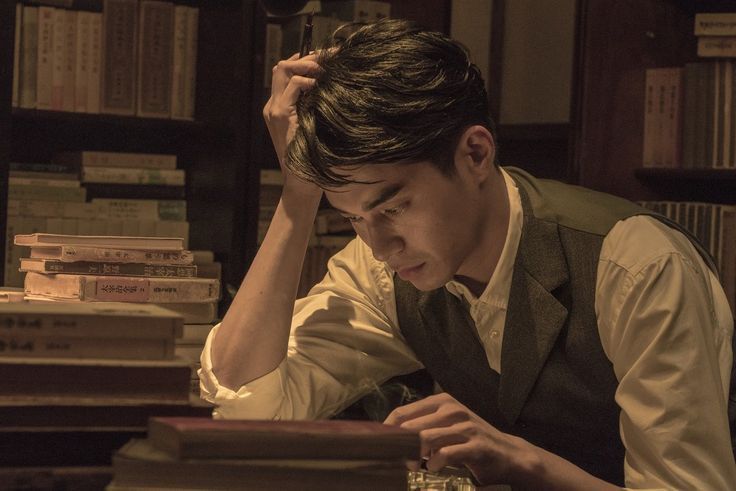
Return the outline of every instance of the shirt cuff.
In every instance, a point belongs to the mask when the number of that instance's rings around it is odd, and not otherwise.
[[[213,411],[213,418],[220,419],[258,419],[265,420],[280,419],[279,411],[284,399],[285,373],[286,369],[285,358],[276,369],[242,386],[236,391],[221,385],[212,369],[211,346],[221,324],[217,324],[209,334],[201,355],[201,367],[198,371],[200,382],[201,397],[217,406]]]

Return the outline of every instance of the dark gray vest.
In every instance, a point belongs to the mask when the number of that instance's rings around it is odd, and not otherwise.
[[[499,429],[519,436],[567,459],[594,475],[618,485],[624,485],[623,463],[624,448],[619,435],[619,408],[614,399],[617,381],[611,365],[601,346],[594,307],[597,264],[603,239],[616,222],[630,216],[650,212],[632,203],[615,197],[552,181],[538,180],[518,169],[506,168],[519,186],[523,211],[523,227],[513,273],[501,355],[501,375],[490,368],[473,322],[460,300],[443,288],[423,293],[396,276],[395,282],[399,324],[403,335],[429,373],[443,389]]]

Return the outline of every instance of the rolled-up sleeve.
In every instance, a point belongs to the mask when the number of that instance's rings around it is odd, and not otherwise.
[[[218,325],[211,331],[201,356],[200,385],[202,397],[216,405],[213,416],[221,418],[280,419],[316,419],[332,416],[394,375],[409,373],[422,367],[405,343],[397,327],[396,309],[391,273],[384,264],[375,260],[365,243],[357,239],[329,260],[326,277],[295,305],[287,356],[275,370],[241,387],[236,391],[220,386],[213,370],[211,343],[217,335]]]

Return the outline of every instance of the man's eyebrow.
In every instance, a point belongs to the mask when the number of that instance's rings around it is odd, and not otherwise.
[[[382,189],[378,197],[374,200],[364,204],[362,206],[363,211],[369,211],[381,204],[389,200],[395,196],[403,189],[404,185],[403,183],[398,183],[385,187],[387,188]]]
[[[377,198],[374,200],[364,204],[361,207],[363,211],[369,211],[397,195],[404,187],[404,183],[396,183],[388,186],[381,190]],[[332,206],[335,210],[345,215],[349,215],[349,213],[333,205]]]

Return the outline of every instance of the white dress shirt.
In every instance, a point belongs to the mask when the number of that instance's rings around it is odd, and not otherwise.
[[[736,489],[736,466],[731,449],[726,411],[732,355],[733,319],[723,290],[687,238],[651,217],[637,216],[618,222],[603,241],[597,272],[595,307],[601,343],[617,377],[616,401],[621,408],[620,431],[626,449],[625,470],[626,486],[631,489],[672,489],[719,490]],[[391,377],[413,372],[422,366],[399,332],[394,293],[393,273],[387,265],[374,259],[367,245],[357,238],[329,261],[326,278],[295,304],[288,354],[276,370],[234,391],[220,385],[212,370],[211,347],[218,325],[212,330],[202,353],[200,374],[202,397],[218,405],[213,417],[260,419],[313,419],[330,417]],[[501,348],[512,273],[523,222],[519,192],[512,178],[504,171],[510,204],[509,228],[499,263],[485,291],[477,298],[460,282],[451,281],[446,288],[466,301],[491,367],[500,373]]]

